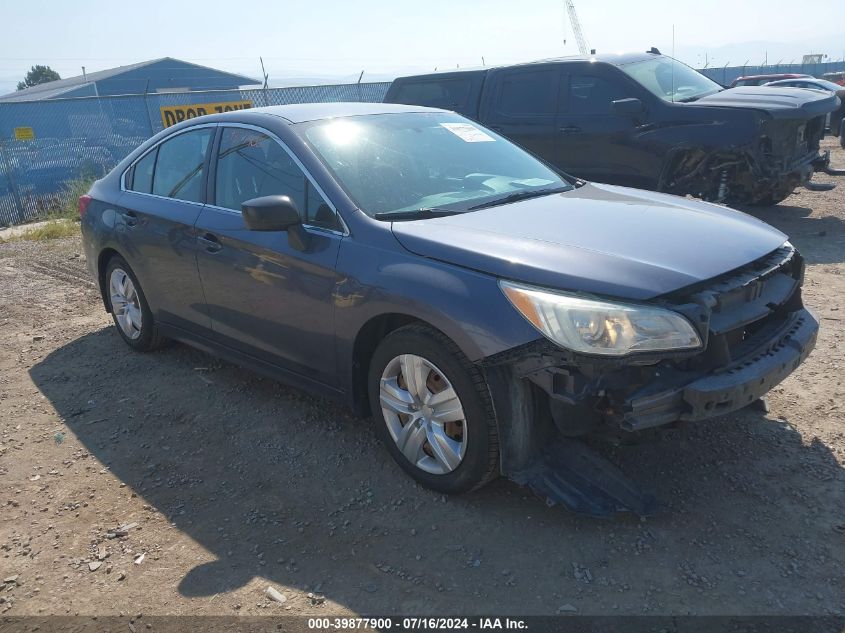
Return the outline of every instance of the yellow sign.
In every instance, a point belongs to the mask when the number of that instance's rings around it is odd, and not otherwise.
[[[14,130],[14,135],[16,140],[35,140],[35,135],[34,131],[32,127],[15,127]]]
[[[252,100],[241,101],[200,104],[195,104],[175,106],[164,106],[160,107],[163,126],[168,127],[185,120],[210,114],[248,109],[252,107]]]

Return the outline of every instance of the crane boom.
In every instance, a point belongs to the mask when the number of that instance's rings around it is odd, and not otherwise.
[[[573,1],[571,0],[565,0],[565,4],[568,17],[572,27],[573,33],[575,37],[579,51],[583,55],[588,55],[590,50],[583,34]]]

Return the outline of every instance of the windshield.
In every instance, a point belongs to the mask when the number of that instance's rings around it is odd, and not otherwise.
[[[660,56],[653,59],[627,64],[619,68],[655,95],[669,102],[688,102],[704,96],[718,92],[723,89],[720,85],[686,65],[669,57]]]
[[[394,113],[325,120],[304,124],[306,140],[361,210],[372,216],[434,209],[461,212],[484,203],[508,199],[521,192],[528,196],[568,189],[572,186],[548,167],[514,144],[477,124],[453,113]]]

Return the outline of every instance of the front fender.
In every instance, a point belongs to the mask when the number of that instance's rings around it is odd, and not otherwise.
[[[367,322],[381,315],[398,314],[424,321],[450,338],[472,362],[476,362],[486,357],[542,337],[510,304],[501,291],[496,277],[396,250],[376,248],[348,239],[341,244],[337,268],[339,280],[334,296],[339,367],[346,367],[345,386],[351,389],[354,342],[358,334]]]

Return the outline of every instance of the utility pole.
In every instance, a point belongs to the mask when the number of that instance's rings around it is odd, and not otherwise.
[[[263,86],[263,93],[265,102],[264,106],[269,106],[268,89],[268,81],[269,77],[268,73],[266,73],[263,61],[263,57],[259,57],[263,77],[264,81]]]

